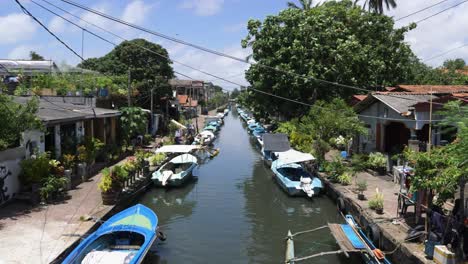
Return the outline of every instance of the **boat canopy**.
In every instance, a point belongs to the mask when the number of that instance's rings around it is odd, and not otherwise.
[[[279,133],[277,134],[264,134],[263,137],[264,151],[281,152],[287,151],[291,149],[289,141],[287,136],[288,135]]]
[[[309,153],[305,153],[292,149],[289,150],[284,152],[275,152],[275,155],[276,153],[278,159],[278,163],[284,164],[299,163],[314,160],[316,159]],[[264,139],[264,143],[265,145],[265,141]]]
[[[179,127],[183,129],[187,129],[187,127],[180,123],[172,119],[171,118],[171,122]]]
[[[175,164],[193,163],[197,163],[197,158],[194,156],[190,154],[183,154],[174,158],[169,162]]]
[[[161,147],[156,150],[156,153],[188,153],[196,149],[198,149],[202,147],[199,145],[167,145]]]
[[[216,136],[210,131],[206,130],[204,131],[203,131],[199,134],[202,136],[206,137],[210,137],[214,138]]]

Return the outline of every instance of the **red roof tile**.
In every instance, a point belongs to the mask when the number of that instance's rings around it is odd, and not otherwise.
[[[437,94],[446,94],[461,93],[468,92],[468,86],[466,85],[399,85],[392,91],[404,91],[414,93],[424,93],[429,94],[432,89],[432,93]]]

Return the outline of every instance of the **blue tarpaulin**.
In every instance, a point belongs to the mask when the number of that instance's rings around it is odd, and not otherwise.
[[[365,246],[358,236],[356,234],[352,228],[352,227],[346,224],[342,224],[341,227],[343,231],[355,249],[365,249]]]

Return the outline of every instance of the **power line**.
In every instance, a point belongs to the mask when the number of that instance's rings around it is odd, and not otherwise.
[[[194,67],[178,61],[172,60],[174,62],[202,73],[235,85],[241,86],[245,86],[243,85],[227,79],[227,78],[220,77],[208,72],[198,69]],[[299,104],[307,106],[312,106],[312,104],[306,103],[300,101],[277,95],[249,87],[248,89],[253,90],[253,91],[281,99]],[[121,39],[128,40],[108,30],[82,19],[71,13],[57,6],[52,4],[46,0],[41,0],[81,20],[102,30],[112,35]],[[369,92],[373,92],[372,90],[341,84],[334,82],[323,80],[319,80],[327,83],[347,88],[356,89],[363,91]],[[137,46],[148,51],[165,58],[169,60],[171,59],[166,56],[156,52],[152,50],[137,44],[134,45]],[[305,76],[290,72],[283,71],[284,73],[297,75],[303,78],[309,78],[316,79],[316,78]],[[387,95],[393,97],[416,101],[416,100],[402,97],[398,97],[393,95]],[[276,70],[280,70],[273,67],[263,65],[259,64],[255,64]],[[181,73],[177,73],[183,76],[193,79],[193,78],[187,75]],[[92,9],[84,7],[79,7],[82,6],[77,3],[78,7],[92,10]],[[102,12],[94,11],[89,12],[95,13],[97,14]],[[72,1],[64,0],[60,0],[67,3]],[[249,61],[245,63],[251,64]]]
[[[427,7],[414,12],[407,15],[399,18],[394,20],[396,21],[394,22],[396,22],[409,17],[424,11],[429,9],[433,7],[448,1],[450,0],[444,0],[442,1],[441,1]]]
[[[64,45],[67,49],[73,53],[78,57],[83,60],[83,58],[75,51],[68,45],[63,41],[56,35],[52,32],[41,22],[26,9],[19,1],[20,0],[15,0],[15,1],[20,7],[23,12],[29,16],[34,20],[42,27],[51,35],[58,41]]]
[[[417,21],[418,22],[414,22],[417,24],[440,14],[445,12],[462,4],[468,1],[468,0],[465,0],[452,6],[442,10],[434,14]]]
[[[430,57],[426,59],[422,60],[424,61],[427,62],[425,61],[430,61],[437,58],[441,57],[458,49],[463,48],[468,46],[468,43],[462,45],[451,49],[441,53],[432,57]]]

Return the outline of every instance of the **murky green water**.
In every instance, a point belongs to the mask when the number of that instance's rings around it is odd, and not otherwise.
[[[264,166],[258,150],[235,113],[230,112],[214,145],[222,150],[218,156],[199,167],[194,174],[198,176],[198,180],[181,188],[168,190],[154,189],[146,193],[139,202],[153,209],[158,215],[161,229],[169,238],[164,242],[156,242],[144,263],[284,263],[285,245],[285,237],[289,228],[294,232],[306,230],[325,225],[329,222],[342,222],[334,204],[325,196],[313,199],[288,197],[274,182],[270,170]],[[303,256],[324,251],[338,250],[334,240],[327,229],[296,237],[295,242],[296,256]],[[352,263],[347,258],[333,255],[299,263]]]

